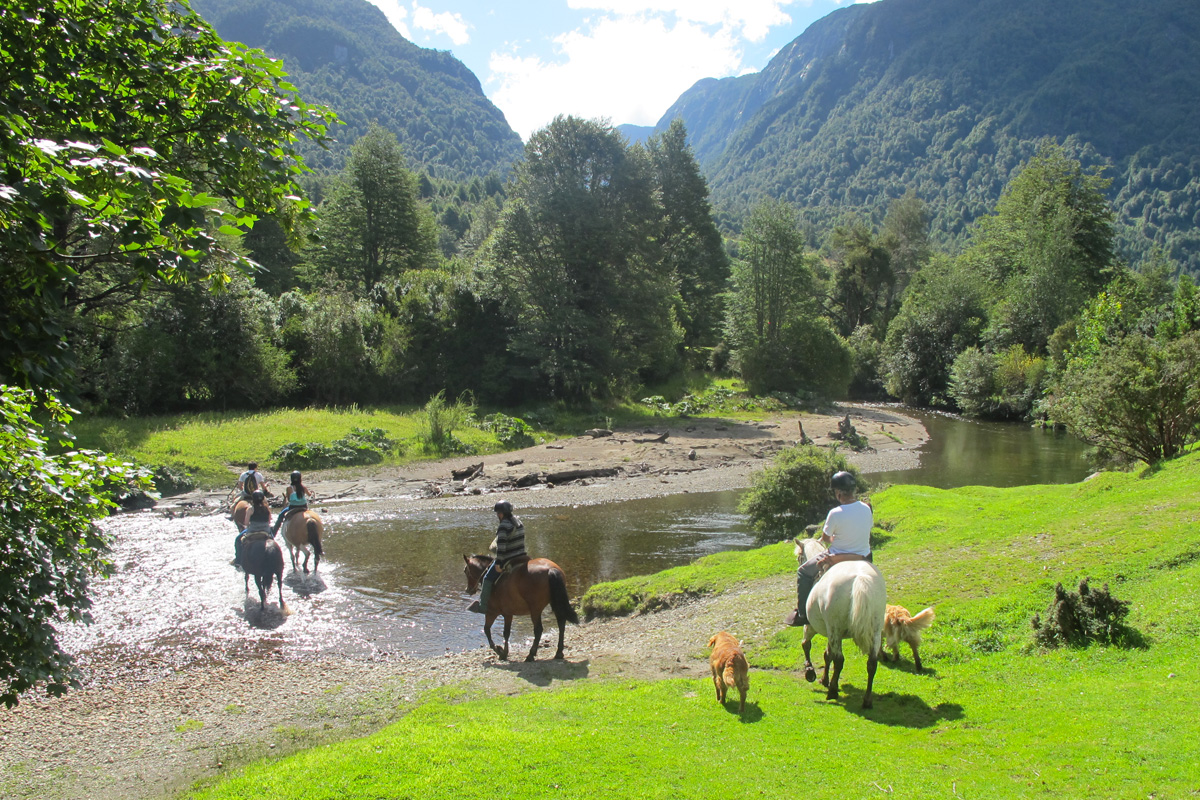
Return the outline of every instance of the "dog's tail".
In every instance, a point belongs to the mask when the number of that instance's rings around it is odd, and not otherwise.
[[[905,624],[905,628],[910,630],[921,631],[929,627],[935,621],[935,613],[933,607],[928,607],[916,615],[911,617]]]
[[[734,663],[736,656],[731,656],[726,663],[723,673],[723,679],[726,685],[730,687],[736,686]]]

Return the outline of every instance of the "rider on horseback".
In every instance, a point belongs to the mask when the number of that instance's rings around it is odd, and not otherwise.
[[[301,471],[292,471],[290,478],[290,484],[285,496],[287,504],[284,509],[280,511],[271,530],[272,537],[276,534],[284,520],[294,514],[307,511],[310,492],[302,482]]]
[[[828,551],[809,559],[797,569],[797,608],[790,620],[791,625],[798,626],[807,624],[806,607],[808,596],[820,572],[825,568],[843,560],[861,559],[871,561],[870,532],[873,525],[873,514],[870,505],[856,499],[856,481],[854,475],[845,471],[839,471],[831,477],[831,486],[840,505],[828,512],[820,542],[828,546]]]
[[[487,604],[495,583],[507,567],[514,567],[529,560],[525,546],[523,525],[519,518],[514,517],[512,504],[507,501],[500,501],[494,506],[499,522],[496,536],[491,547],[495,559],[483,576],[480,598],[469,605],[468,610],[479,613],[486,613]]]
[[[258,462],[249,462],[247,470],[239,476],[236,487],[237,496],[234,502],[241,500],[250,501],[254,491],[259,490],[263,492],[266,497],[271,495],[265,476],[257,470]]]
[[[247,535],[260,535],[273,538],[274,534],[271,529],[271,512],[262,490],[254,490],[251,495],[251,510],[246,528],[237,534],[234,545],[235,553],[234,566],[241,567],[242,549]]]

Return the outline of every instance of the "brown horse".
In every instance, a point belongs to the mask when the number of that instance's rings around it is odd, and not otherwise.
[[[278,586],[280,611],[286,614],[287,608],[282,597],[283,557],[281,548],[268,533],[259,532],[248,534],[243,544],[242,562],[245,573],[245,592],[249,594],[249,575],[254,575],[260,598],[260,610],[265,610],[265,599],[270,591],[272,580],[276,581]]]
[[[284,521],[284,538],[288,545],[293,570],[298,571],[297,561],[299,552],[304,553],[303,570],[305,575],[309,574],[308,564],[310,556],[309,548],[311,545],[314,556],[313,572],[317,571],[323,552],[321,538],[323,531],[323,523],[321,518],[315,511],[295,512]]]
[[[512,619],[515,614],[528,614],[534,623],[534,641],[526,661],[534,661],[538,649],[543,629],[541,616],[545,606],[550,605],[557,621],[559,632],[555,659],[563,659],[564,636],[566,622],[579,623],[578,617],[569,600],[563,570],[549,559],[539,558],[506,569],[491,593],[485,615],[484,630],[488,643],[501,659],[507,660]],[[468,594],[474,594],[480,586],[481,578],[494,559],[486,555],[464,556]],[[504,618],[504,648],[497,647],[492,638],[491,627],[497,615]]]
[[[248,500],[240,499],[235,502],[231,515],[232,520],[239,532],[245,529],[248,523],[251,510],[251,504]]]

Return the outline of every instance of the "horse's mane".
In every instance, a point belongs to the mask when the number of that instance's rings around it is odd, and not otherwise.
[[[495,558],[489,554],[475,554],[470,557],[472,561],[473,560],[477,560],[485,562],[491,562],[495,560]]]

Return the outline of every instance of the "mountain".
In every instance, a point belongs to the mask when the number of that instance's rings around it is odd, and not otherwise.
[[[1135,4],[1122,0],[883,0],[839,9],[811,25],[757,74],[700,81],[683,94],[654,128],[662,132],[677,116],[684,120],[695,153],[710,183],[714,203],[736,221],[762,196],[780,197],[801,206],[812,221],[825,224],[850,210],[879,221],[889,201],[913,187],[931,210],[935,240],[959,244],[973,219],[992,210],[1002,188],[1045,136],[1061,142],[1087,166],[1106,165],[1119,218],[1121,243],[1132,258],[1157,246],[1200,275],[1200,62],[1200,8],[1194,0],[1162,0]]]
[[[655,132],[655,126],[647,126],[631,124],[621,124],[616,126],[616,129],[626,137],[630,144],[641,143],[645,143]]]
[[[523,149],[521,139],[509,126],[501,111],[486,98],[475,75],[449,53],[421,48],[402,38],[376,6],[362,0],[196,0],[191,4],[224,38],[258,48],[282,60],[291,80],[306,101],[323,104],[335,110],[343,123],[331,132],[338,141],[328,152],[314,147],[305,152],[306,161],[319,172],[340,170],[350,146],[375,121],[397,134],[411,168],[422,170],[435,177],[461,180],[494,172],[505,175]]]

